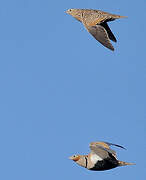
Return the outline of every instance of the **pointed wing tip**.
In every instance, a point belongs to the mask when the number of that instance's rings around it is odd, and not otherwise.
[[[112,41],[116,43],[118,41],[116,39],[112,39]]]
[[[116,146],[121,148],[123,148],[121,149],[127,150],[125,147],[121,146]]]
[[[115,50],[113,46],[108,47],[104,45],[103,45],[106,49],[110,49],[109,50],[114,52]]]
[[[112,51],[114,51],[115,50],[113,46],[107,47],[106,45],[105,47]]]
[[[112,51],[114,51],[115,50],[111,43],[107,44],[109,45],[103,44],[101,43],[104,47]]]
[[[126,148],[120,145],[107,142],[103,142],[110,146],[113,145],[111,146],[116,146],[121,148],[127,150]]]
[[[114,51],[115,49],[114,48],[110,48],[110,50]]]

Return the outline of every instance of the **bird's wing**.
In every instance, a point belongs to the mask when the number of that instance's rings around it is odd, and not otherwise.
[[[110,149],[108,145],[102,142],[103,143],[99,142],[100,143],[96,142],[92,142],[91,144],[90,142],[90,146],[91,152],[96,154],[102,158],[103,159],[108,158],[109,157],[109,153],[115,157],[116,157],[116,152],[114,150]]]
[[[109,158],[109,154],[115,157],[116,159],[116,152],[109,147],[111,145],[118,146],[116,147],[125,148],[119,145],[106,142],[93,142],[91,143],[90,144],[90,148],[92,153],[94,153],[101,157],[103,159],[107,158],[108,156]]]
[[[109,157],[109,155],[108,151],[106,151],[102,146],[96,145],[98,146],[90,145],[91,153],[92,154],[97,154],[101,159],[105,159]]]
[[[114,35],[110,29],[107,23],[106,22],[102,22],[104,23],[99,24],[105,28],[108,34],[109,39],[115,42],[117,42],[117,41]]]
[[[115,144],[107,142],[103,142],[103,143],[109,145],[107,146],[112,146],[110,145],[114,146],[119,147],[123,149],[127,149],[126,148],[120,145]],[[98,143],[100,143],[99,141]],[[102,142],[101,141],[101,143],[102,143]]]
[[[108,34],[106,30],[103,26],[98,24],[94,26],[89,26],[85,24],[84,24],[86,28],[88,31],[89,32],[90,32],[93,37],[103,45],[113,51],[114,51],[114,47],[112,45],[108,36]]]

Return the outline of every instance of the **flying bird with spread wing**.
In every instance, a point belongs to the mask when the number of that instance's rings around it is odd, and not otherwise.
[[[87,155],[74,155],[68,158],[70,159],[77,163],[79,165],[83,167],[88,169],[89,170],[100,171],[107,170],[121,166],[132,165],[134,165],[134,163],[130,163],[118,160],[116,154],[116,152],[110,148],[111,144],[112,146],[116,146],[125,149],[125,148],[119,145],[111,143],[105,142],[93,142],[89,144],[91,145],[90,146],[91,152]]]
[[[83,24],[89,33],[91,33],[92,36],[103,45],[113,51],[114,51],[114,47],[112,45],[110,41],[111,40],[115,42],[117,42],[117,41],[114,35],[110,29],[107,23],[107,22],[112,21],[116,19],[123,18],[127,17],[125,16],[116,15],[105,12],[99,10],[87,9],[70,9],[66,11],[66,13],[72,15],[74,18],[83,23]]]

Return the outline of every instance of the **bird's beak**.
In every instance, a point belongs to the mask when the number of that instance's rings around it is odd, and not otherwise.
[[[72,156],[70,156],[69,159],[72,160],[73,160]]]
[[[80,155],[79,155],[75,157],[74,156],[70,156],[69,159],[74,161],[78,161],[80,159]]]

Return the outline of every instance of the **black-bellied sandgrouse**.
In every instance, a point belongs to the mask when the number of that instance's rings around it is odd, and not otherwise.
[[[91,145],[90,146],[91,152],[87,155],[74,155],[68,158],[74,161],[81,166],[82,166],[90,170],[98,171],[107,170],[121,166],[129,165],[133,165],[135,163],[129,163],[122,161],[118,160],[116,156],[116,152],[110,148],[111,145],[119,147],[125,149],[125,148],[119,145],[106,142],[93,142],[89,144]]]
[[[114,50],[114,48],[111,43],[110,40],[117,42],[116,38],[115,37],[109,27],[107,23],[109,21],[113,21],[113,20],[126,17],[127,16],[124,16],[116,15],[105,12],[99,10],[87,9],[70,9],[65,12],[71,15],[79,21],[82,22],[85,27],[90,34],[103,45],[111,50]]]

